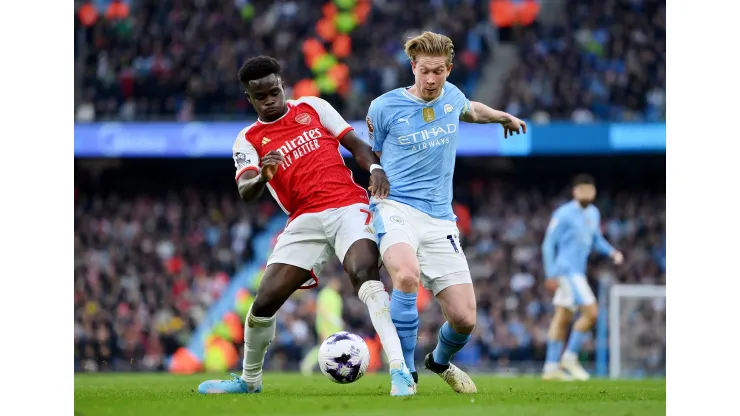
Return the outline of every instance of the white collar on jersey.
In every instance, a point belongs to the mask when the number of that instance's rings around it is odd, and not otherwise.
[[[406,97],[420,104],[427,105],[433,105],[437,103],[445,94],[445,89],[443,85],[440,95],[436,98],[430,101],[426,101],[420,98],[415,96],[407,90],[413,86],[403,87],[403,92]]]

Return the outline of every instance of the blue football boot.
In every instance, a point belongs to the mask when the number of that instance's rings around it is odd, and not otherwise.
[[[202,394],[236,394],[259,393],[262,391],[262,386],[261,382],[255,386],[250,386],[243,380],[235,374],[231,373],[233,379],[229,380],[211,380],[205,381],[199,385],[198,392]]]
[[[402,363],[400,368],[395,368],[391,369],[391,380],[392,386],[390,394],[392,396],[408,396],[416,394],[416,385],[405,363]]]

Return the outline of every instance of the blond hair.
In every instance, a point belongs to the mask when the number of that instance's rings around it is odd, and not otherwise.
[[[442,56],[446,57],[446,65],[451,64],[454,53],[454,46],[452,40],[447,36],[429,31],[425,31],[420,35],[409,39],[405,44],[405,53],[414,63],[419,55],[436,56]]]

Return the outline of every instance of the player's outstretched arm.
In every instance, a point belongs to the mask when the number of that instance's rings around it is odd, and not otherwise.
[[[348,131],[342,138],[340,142],[345,148],[353,154],[354,158],[362,169],[370,171],[370,186],[367,188],[371,191],[371,195],[382,199],[387,197],[390,189],[390,185],[385,173],[380,165],[380,161],[377,155],[373,152],[371,147],[357,136],[356,131]]]
[[[467,112],[462,113],[460,119],[465,122],[481,124],[498,123],[504,127],[504,137],[506,138],[510,135],[524,133],[526,134],[527,127],[525,122],[512,115],[505,112],[493,109],[482,103],[474,101],[470,101],[470,107]]]
[[[272,179],[283,160],[282,154],[276,151],[270,151],[261,159],[261,167],[259,172],[252,170],[248,170],[241,174],[238,180],[238,191],[241,199],[247,203],[261,196],[267,183]]]

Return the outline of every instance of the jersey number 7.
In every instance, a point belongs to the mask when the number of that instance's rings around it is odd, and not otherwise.
[[[365,214],[366,214],[366,218],[365,223],[366,226],[369,225],[372,218],[372,213],[369,211],[364,209],[360,209],[361,212]]]

